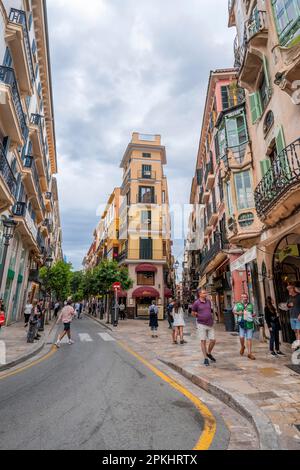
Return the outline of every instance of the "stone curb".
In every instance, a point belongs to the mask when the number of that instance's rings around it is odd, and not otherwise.
[[[239,393],[236,393],[222,387],[222,385],[192,374],[186,370],[179,366],[162,358],[159,358],[160,361],[171,368],[176,371],[196,385],[226,404],[248,420],[254,427],[257,433],[261,450],[279,450],[281,449],[275,429],[271,421],[253,402],[243,395]]]
[[[110,330],[111,331],[116,331],[110,327],[110,326],[99,319],[95,317],[92,316],[92,315],[85,313],[85,317],[86,316],[91,319],[98,323],[104,327]]]
[[[25,362],[33,357],[42,351],[42,350],[45,346],[56,325],[56,323],[54,323],[50,330],[48,334],[44,337],[42,342],[37,344],[37,348],[29,353],[20,356],[15,359],[15,360],[1,366],[0,367],[0,372],[10,369],[21,363]]]

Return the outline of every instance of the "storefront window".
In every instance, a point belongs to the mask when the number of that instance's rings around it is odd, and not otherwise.
[[[255,204],[254,203],[253,191],[251,179],[250,174],[250,170],[238,173],[235,174],[235,182],[236,194],[238,210],[250,208],[254,208]]]

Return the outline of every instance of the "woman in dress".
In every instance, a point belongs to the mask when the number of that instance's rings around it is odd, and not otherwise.
[[[183,309],[179,301],[176,301],[174,305],[173,312],[173,319],[174,317],[173,327],[175,331],[174,336],[174,344],[178,344],[177,339],[179,335],[181,345],[185,344],[186,342],[183,337],[183,330],[185,326],[184,313]]]

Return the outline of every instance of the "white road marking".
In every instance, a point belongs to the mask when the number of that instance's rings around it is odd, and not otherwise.
[[[107,333],[98,333],[101,338],[105,341],[115,341],[115,339]]]
[[[282,435],[282,430],[281,432],[280,428],[278,424],[274,424],[275,429],[278,435]]]
[[[90,336],[89,334],[85,333],[78,333],[79,338],[81,342],[92,342],[93,340]]]

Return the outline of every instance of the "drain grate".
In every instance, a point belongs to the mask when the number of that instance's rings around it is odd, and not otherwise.
[[[300,365],[287,365],[286,367],[300,375]]]

